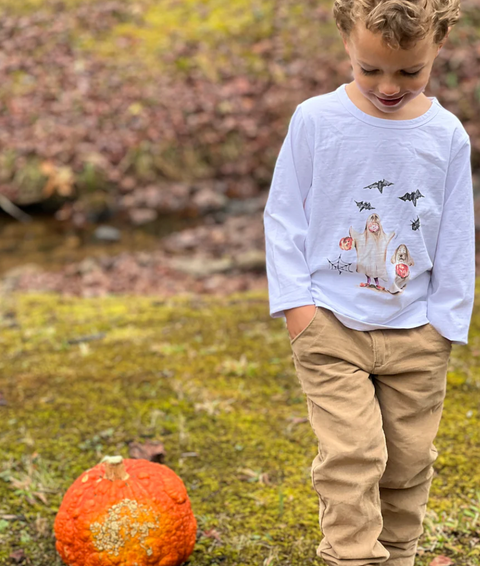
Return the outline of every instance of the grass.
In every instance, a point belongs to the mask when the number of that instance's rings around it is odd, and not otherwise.
[[[310,466],[316,452],[316,440],[308,422],[305,400],[295,373],[286,329],[281,321],[270,319],[266,291],[221,298],[180,296],[164,301],[150,298],[118,297],[83,299],[36,293],[10,295],[0,302],[0,340],[3,354],[0,360],[0,389],[6,402],[0,408],[0,565],[11,565],[10,553],[23,550],[28,565],[55,566],[62,564],[54,549],[53,521],[66,489],[85,470],[98,463],[107,453],[129,457],[128,444],[133,441],[161,440],[165,448],[165,463],[184,480],[198,524],[197,542],[189,563],[199,566],[210,565],[237,566],[250,565],[275,566],[323,564],[314,552],[320,540],[317,497],[311,485]],[[469,347],[453,346],[444,414],[436,444],[439,451],[425,525],[416,565],[427,566],[437,554],[448,554],[458,566],[479,565],[480,482],[479,387],[480,314],[474,313]]]

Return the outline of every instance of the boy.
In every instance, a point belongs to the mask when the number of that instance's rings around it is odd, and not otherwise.
[[[334,0],[334,15],[353,68],[353,81],[329,93],[309,98],[297,106],[279,154],[264,214],[270,313],[273,318],[285,316],[297,376],[306,396],[309,419],[318,440],[318,453],[312,464],[312,484],[319,497],[319,523],[324,536],[316,552],[330,565],[364,566],[383,563],[392,566],[413,566],[438,450],[432,444],[438,430],[446,388],[447,365],[452,344],[467,344],[474,293],[474,219],[469,137],[460,121],[434,98],[423,95],[434,60],[459,16],[459,0]]]

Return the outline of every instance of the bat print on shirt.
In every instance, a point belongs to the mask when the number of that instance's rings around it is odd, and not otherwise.
[[[418,190],[414,191],[416,192],[406,193],[402,196],[398,198],[406,202],[409,201],[413,202],[413,203],[416,208],[417,200],[420,198],[424,198],[424,195]]]
[[[378,181],[364,187],[364,189],[368,189],[377,188],[382,195],[383,193],[383,189],[388,186],[392,186],[394,184],[384,179],[379,181]]]

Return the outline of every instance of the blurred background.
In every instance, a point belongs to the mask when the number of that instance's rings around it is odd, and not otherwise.
[[[139,0],[0,0],[0,289],[4,291],[33,289],[87,297],[119,293],[166,295],[182,292],[221,293],[267,287],[262,216],[277,156],[295,106],[306,98],[331,91],[352,79],[350,66],[332,17],[331,0]],[[462,0],[462,17],[437,58],[426,94],[435,97],[461,119],[471,138],[477,222],[480,230],[480,0]]]

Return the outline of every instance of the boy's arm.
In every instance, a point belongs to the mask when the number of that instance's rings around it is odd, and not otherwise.
[[[471,152],[470,139],[466,139],[453,157],[450,163],[446,181],[444,206],[433,265],[427,300],[427,317],[436,330],[454,343],[463,345],[468,343],[468,332],[473,306],[475,286],[475,230],[471,165],[470,158]]]
[[[266,264],[270,306],[270,315],[274,318],[285,316],[284,309],[314,304],[311,292],[311,277],[304,253],[305,240],[308,226],[303,205],[312,182],[313,166],[312,157],[307,138],[307,133],[301,107],[298,105],[291,119],[288,130],[276,162],[269,194],[263,215],[264,221],[266,252]]]

